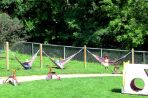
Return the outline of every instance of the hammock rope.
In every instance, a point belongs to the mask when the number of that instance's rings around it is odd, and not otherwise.
[[[110,59],[108,63],[110,65],[113,65],[126,58],[131,52],[128,53],[116,60],[111,61]],[[92,53],[88,50],[86,51],[89,53],[98,61],[99,61],[103,66],[105,61],[103,60],[105,59],[101,57]]]
[[[24,69],[26,69],[31,68],[34,61],[37,56],[38,52],[39,54],[39,49],[32,57],[28,62],[21,62],[17,56],[15,55],[14,55],[16,60],[21,64]]]
[[[83,50],[83,48],[81,49],[77,52],[70,56],[65,59],[60,60],[60,59],[55,60],[52,58],[44,51],[43,52],[56,66],[62,69],[63,69],[65,64],[67,63],[79,53]]]

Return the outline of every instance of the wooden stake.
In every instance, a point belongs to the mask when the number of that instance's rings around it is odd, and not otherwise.
[[[132,48],[132,64],[134,64],[134,48]]]
[[[86,69],[86,45],[84,45],[84,66]]]
[[[40,44],[40,68],[42,68],[42,44]]]
[[[6,69],[9,70],[9,44],[10,43],[6,42]]]

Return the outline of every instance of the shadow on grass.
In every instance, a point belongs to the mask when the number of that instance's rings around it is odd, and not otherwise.
[[[7,68],[0,67],[0,69],[5,69]]]
[[[61,69],[59,67],[55,66],[45,65],[47,69],[48,68]]]
[[[117,93],[121,93],[121,89],[117,88],[115,88],[111,90],[112,92]]]
[[[54,67],[51,68],[59,69],[61,68],[57,67],[54,66]]]

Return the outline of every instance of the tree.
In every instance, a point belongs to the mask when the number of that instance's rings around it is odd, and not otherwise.
[[[26,39],[26,37],[27,37],[25,32],[23,30],[23,25],[19,19],[15,18],[11,18],[8,14],[4,13],[0,13],[0,42],[6,42],[6,41],[14,43],[14,42],[19,41]]]
[[[110,34],[115,35],[115,39],[120,43],[126,48],[135,48],[145,43],[145,39],[148,34],[148,21],[147,23],[148,15],[147,11],[148,7],[148,3],[145,2],[145,0],[123,0],[125,3],[121,2],[122,0],[117,0],[119,1],[114,0],[114,6],[117,6],[118,9],[113,11],[114,12],[109,14],[112,16],[112,19],[111,19],[108,27],[110,31]],[[113,14],[114,13],[117,12],[119,13],[116,13],[116,16]],[[122,7],[121,5],[122,3]]]
[[[29,36],[32,36],[27,40],[29,41],[46,42],[54,44],[61,44],[70,45],[81,46],[85,45],[94,47],[113,48],[120,48],[124,49],[137,48],[141,48],[147,45],[148,31],[148,15],[147,11],[148,7],[148,3],[143,0],[59,0],[41,0],[43,1],[35,0],[1,0],[0,4],[0,8],[2,12],[6,12],[11,16],[16,17],[23,22],[25,30]]]

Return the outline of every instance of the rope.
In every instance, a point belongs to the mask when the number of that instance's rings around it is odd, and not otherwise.
[[[30,67],[31,67],[36,57],[39,52],[39,49],[33,56],[29,62]]]
[[[121,60],[126,58],[131,52],[128,53],[120,58],[116,60],[112,61],[109,62],[112,64],[114,64]]]
[[[92,53],[88,50],[86,51],[91,54],[94,58],[102,64],[104,61],[104,59]]]

